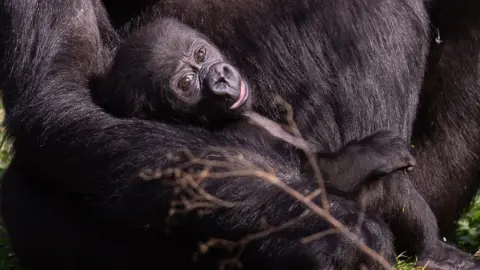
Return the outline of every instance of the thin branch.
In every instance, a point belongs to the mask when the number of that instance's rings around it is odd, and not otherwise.
[[[321,217],[334,227],[340,233],[357,245],[358,248],[382,265],[386,269],[390,269],[392,268],[388,262],[380,255],[366,245],[361,242],[355,234],[351,232],[339,221],[326,210],[320,207],[312,201],[312,200],[318,192],[314,192],[306,196],[297,191],[286,184],[275,175],[261,170],[254,167],[249,169],[236,169],[231,171],[219,172],[210,172],[206,173],[203,171],[196,173],[177,174],[176,176],[184,178],[187,174],[193,179],[203,179],[207,178],[210,180],[224,179],[230,177],[254,177],[272,184],[292,197],[303,204],[316,214]],[[188,156],[193,159],[187,162],[191,165],[207,165],[213,168],[216,167],[217,161],[206,161],[189,154]],[[268,235],[268,232],[262,232],[253,235],[257,237]],[[285,226],[279,226],[276,230],[287,228],[292,225],[288,222]],[[212,201],[221,207],[223,205],[218,201]],[[251,238],[246,237],[242,240],[245,241]],[[190,180],[186,182],[192,187]],[[165,173],[159,173],[156,175],[165,175]],[[219,162],[219,164],[224,165],[224,162]],[[234,205],[229,203],[229,207]],[[192,186],[196,189],[197,185]],[[166,171],[175,171],[170,169]]]
[[[303,140],[304,139],[294,119],[293,107],[289,104],[278,95],[275,99],[276,103],[284,107],[286,111],[286,119],[290,129],[294,136]],[[314,172],[314,176],[320,189],[321,190],[326,191],[325,184],[318,163],[315,152],[311,151],[304,151],[308,159],[308,160],[311,165]],[[321,198],[321,203],[323,208],[328,212],[328,202],[326,192],[323,192]]]
[[[247,235],[235,242],[223,239],[212,238],[198,247],[201,254],[208,252],[211,247],[219,245],[226,247],[231,251],[237,249],[236,255],[232,258],[221,261],[219,266],[221,270],[228,266],[243,267],[239,259],[246,245],[250,242],[289,228],[302,220],[307,216],[307,212],[311,211],[329,223],[333,228],[302,238],[300,242],[305,244],[329,235],[340,234],[350,240],[363,252],[379,263],[384,269],[392,269],[392,267],[384,258],[362,242],[357,235],[351,232],[339,221],[329,213],[327,196],[325,186],[315,153],[310,147],[303,149],[311,165],[319,188],[309,194],[304,195],[287,185],[276,176],[274,169],[269,166],[262,168],[244,158],[239,149],[216,147],[205,148],[197,157],[188,149],[180,149],[176,155],[172,154],[167,157],[176,162],[176,167],[163,170],[146,170],[141,175],[142,179],[149,180],[168,177],[175,179],[179,188],[174,188],[174,195],[181,199],[173,200],[169,217],[176,213],[202,209],[212,209],[216,207],[232,208],[239,202],[229,202],[218,198],[212,195],[202,187],[202,183],[207,180],[223,180],[230,177],[253,177],[270,183],[289,195],[309,209],[301,215],[278,226],[268,228],[259,232]],[[292,106],[277,96],[276,102],[284,107],[287,113],[286,118],[290,130],[294,137],[285,136],[287,142],[305,142],[294,120]],[[356,230],[358,234],[364,219],[364,202],[360,201],[362,212],[358,219]],[[313,201],[319,194],[322,207],[317,206]],[[181,164],[182,155],[186,157],[186,161]],[[204,168],[194,170],[195,165]],[[223,160],[212,160],[208,158],[220,158]],[[177,206],[183,206],[184,210],[179,210]]]

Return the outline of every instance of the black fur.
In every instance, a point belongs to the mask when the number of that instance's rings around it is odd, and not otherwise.
[[[162,160],[162,149],[176,146],[162,144],[163,138],[180,138],[193,144],[216,143],[222,139],[173,128],[138,120],[120,120],[110,117],[92,105],[86,86],[86,74],[102,71],[105,58],[98,50],[99,38],[88,34],[95,30],[87,20],[94,17],[76,16],[83,1],[68,3],[48,1],[49,7],[34,12],[34,1],[17,1],[3,2],[2,25],[16,32],[3,32],[1,48],[8,56],[3,59],[2,84],[7,113],[7,128],[16,141],[14,163],[7,173],[3,190],[3,209],[8,227],[20,256],[27,262],[52,266],[50,261],[53,252],[66,252],[63,268],[76,260],[87,265],[93,261],[82,259],[82,254],[98,255],[97,251],[108,251],[97,264],[118,262],[120,269],[128,264],[126,254],[138,264],[144,263],[174,261],[187,254],[174,252],[178,238],[169,245],[168,239],[162,242],[163,253],[159,251],[156,229],[163,226],[149,221],[163,198],[155,190],[156,181],[147,185],[134,181],[137,170]],[[381,128],[392,128],[408,141],[416,105],[416,91],[421,83],[428,29],[423,6],[406,2],[368,3],[325,1],[309,6],[285,4],[285,11],[270,8],[281,4],[224,2],[225,6],[210,13],[201,12],[210,5],[185,10],[185,20],[209,35],[223,49],[230,49],[228,53],[247,76],[261,78],[256,83],[267,92],[279,92],[297,108],[296,120],[305,129],[304,133],[327,150],[336,150],[349,140],[361,138]],[[328,241],[309,246],[307,250],[290,246],[286,237],[273,239],[247,254],[247,266],[259,255],[272,256],[271,251],[278,251],[276,259],[265,259],[260,262],[288,268],[284,260],[291,251],[303,252],[318,262],[324,262],[319,250],[340,260],[324,246]],[[201,29],[202,20],[214,20],[220,11],[230,15],[230,24],[224,24],[224,35],[219,35],[213,29]],[[258,187],[254,191],[247,184],[246,191],[265,196],[253,205],[271,205],[275,201],[282,205],[291,203]],[[458,146],[462,144],[452,145],[458,159],[467,162],[465,172],[474,172],[473,165],[478,155]],[[396,180],[388,196],[397,201],[396,196],[405,197],[411,189],[407,183]],[[422,142],[444,138],[448,134],[463,134],[446,126],[434,137],[414,137]],[[374,234],[372,242],[387,243],[379,240],[386,232],[378,227],[382,223],[371,222],[367,231]],[[50,214],[52,219],[30,219],[19,214],[20,205],[28,209],[23,213]],[[420,177],[416,184],[425,186],[424,194],[435,205],[430,192],[430,177]],[[63,222],[65,229],[52,236],[48,222]],[[445,146],[426,143],[419,150],[436,153]],[[229,234],[243,233],[244,223],[232,221],[237,227],[226,227]],[[259,213],[249,208],[236,212],[235,218],[249,214],[256,218]],[[273,156],[268,161],[291,166],[296,162]],[[104,23],[99,24],[105,40],[115,39]],[[425,209],[407,204],[405,212],[424,214]],[[358,257],[342,253],[341,259],[352,259],[344,265],[355,264]],[[274,70],[262,68],[280,63],[281,68],[287,62],[289,69]],[[60,24],[55,12],[63,13],[59,18],[71,19],[70,24]],[[445,111],[448,116],[464,103],[449,103],[453,109]],[[457,165],[437,154],[434,163],[441,160],[447,165]],[[443,111],[430,116],[441,125]],[[287,92],[292,90],[319,89],[317,93],[307,95],[304,91]],[[335,241],[334,247],[343,252],[351,250]],[[262,104],[269,104],[271,98],[256,96]],[[249,35],[249,25],[258,28],[253,37]],[[279,117],[270,105],[264,112]],[[86,44],[65,43],[67,37]],[[476,108],[474,100],[465,106],[466,110]],[[133,230],[141,225],[149,224],[145,231]],[[207,15],[196,20],[188,17],[195,14]],[[271,45],[277,47],[279,55],[272,55]],[[475,120],[468,114],[469,125],[476,126]],[[105,222],[93,230],[91,226],[100,220]],[[377,191],[373,193],[383,199],[387,195]],[[261,64],[250,62],[260,55]],[[200,221],[197,228],[186,228],[186,232],[203,227]],[[461,193],[454,201],[465,202]],[[43,228],[42,233],[33,232],[32,228]],[[47,242],[50,248],[35,248]],[[421,162],[432,164],[426,155]],[[110,261],[115,251],[120,258]],[[320,12],[315,16],[308,16],[312,10]],[[307,31],[306,25],[314,26],[314,31]],[[188,264],[188,260],[180,260],[175,267],[182,263]],[[92,12],[87,4],[82,11]],[[311,104],[322,99],[326,104]],[[476,43],[472,42],[471,50],[475,52]],[[269,9],[258,17],[252,15]],[[226,138],[229,144],[238,139]],[[411,199],[412,204],[419,202],[416,197]],[[165,261],[156,259],[164,254]],[[351,212],[342,209],[338,214]],[[94,9],[101,16],[101,8]],[[472,40],[472,32],[465,34]],[[301,39],[291,38],[296,33]],[[67,252],[69,246],[76,252]],[[474,98],[476,92],[468,90]],[[139,262],[134,258],[147,258]],[[115,229],[108,228],[113,222]],[[172,11],[181,13],[181,8]],[[463,22],[458,27],[466,27]]]
[[[156,269],[160,268],[183,269],[215,269],[219,257],[209,254],[196,265],[190,259],[199,242],[214,236],[234,240],[264,228],[264,218],[270,225],[277,225],[304,212],[304,208],[287,194],[271,185],[253,178],[241,177],[206,182],[205,188],[220,198],[238,203],[233,208],[213,208],[213,214],[180,216],[180,223],[165,234],[165,218],[170,208],[172,190],[168,180],[144,181],[137,176],[144,167],[162,167],[175,166],[176,162],[167,158],[167,153],[187,146],[197,154],[209,146],[224,147],[239,147],[243,155],[252,163],[273,166],[282,181],[303,192],[313,192],[316,182],[300,177],[296,156],[282,156],[266,145],[234,135],[213,134],[199,129],[155,123],[143,120],[114,118],[95,105],[89,95],[88,80],[93,73],[101,73],[111,57],[112,46],[117,40],[98,1],[92,0],[53,1],[7,0],[2,2],[0,18],[3,27],[1,49],[3,53],[1,75],[8,133],[14,140],[15,156],[3,180],[2,191],[2,211],[13,246],[25,269]],[[264,237],[247,246],[241,257],[245,269],[354,269],[365,263],[369,268],[378,269],[378,265],[338,235],[327,236],[304,246],[298,242],[298,238],[330,227],[316,215],[307,215],[305,219],[285,231]],[[384,223],[367,214],[360,231],[362,240],[393,262],[391,235]],[[330,195],[330,211],[351,230],[357,228],[358,210],[354,202]]]
[[[220,127],[224,121],[229,122],[240,117],[243,112],[250,109],[249,89],[248,84],[238,71],[204,35],[173,19],[166,18],[156,20],[130,34],[120,45],[109,69],[101,78],[94,78],[91,84],[92,92],[96,101],[110,113],[122,117],[138,117],[165,122],[205,126],[211,129]],[[183,90],[179,85],[185,79],[190,79],[188,86]],[[197,61],[196,57],[200,51],[204,50],[204,59]],[[230,107],[237,101],[242,101],[234,108]],[[227,69],[227,75],[222,69]]]
[[[412,137],[413,151],[418,161],[416,169],[412,176],[415,186],[427,201],[437,216],[441,234],[453,241],[456,221],[465,208],[469,206],[479,187],[480,167],[480,76],[478,69],[480,62],[480,2],[473,0],[459,1],[447,0],[428,1],[431,15],[432,35],[427,68]]]
[[[360,138],[380,129],[392,129],[409,142],[413,127],[427,55],[429,27],[424,3],[415,1],[369,3],[364,5],[356,3],[334,3],[331,7],[324,2],[308,1],[291,5],[286,1],[212,1],[208,4],[190,0],[180,1],[160,1],[153,16],[174,16],[210,37],[231,59],[257,90],[254,94],[254,103],[259,104],[255,109],[277,120],[281,117],[272,104],[274,93],[278,93],[294,107],[296,120],[307,139],[328,151],[337,149],[349,141]],[[438,240],[436,221],[433,213],[406,175],[398,172],[370,189],[367,196],[370,211],[375,212],[389,222],[398,240],[397,246],[415,251],[422,260],[430,259],[447,268],[461,265],[475,267],[474,263],[464,262],[464,254],[454,251]],[[219,10],[228,15],[214,16]],[[422,181],[430,182],[426,176]],[[365,38],[371,42],[362,42]]]
[[[208,39],[201,34],[176,20],[168,18],[159,18],[137,29],[127,38],[121,44],[108,71],[100,78],[94,80],[92,94],[96,101],[109,112],[121,117],[134,117],[151,119],[165,123],[188,125],[197,125],[223,133],[228,132],[250,136],[253,141],[260,141],[270,144],[278,150],[291,155],[297,151],[304,161],[301,165],[311,172],[306,176],[313,179],[314,175],[303,152],[309,149],[297,149],[278,138],[281,134],[270,135],[266,130],[273,130],[275,123],[264,123],[259,127],[249,123],[250,116],[253,112],[246,114],[251,108],[250,95],[255,92],[238,72]],[[397,137],[392,132],[382,131],[358,141],[352,141],[336,152],[317,153],[319,167],[327,183],[327,188],[345,192],[353,192],[363,182],[400,169],[413,168],[415,161],[401,138]],[[211,69],[217,66],[228,67],[230,75],[236,74],[229,84],[220,82],[221,86],[233,84],[227,89],[234,94],[241,91],[236,86],[242,85],[246,97],[239,107],[233,110],[229,107],[236,101],[223,94],[217,95],[208,82],[217,73]],[[193,79],[188,88],[181,90],[177,85],[181,76],[191,76]],[[200,49],[204,49],[206,57],[202,62],[196,62],[194,55]],[[282,132],[281,127],[277,125],[278,129]]]

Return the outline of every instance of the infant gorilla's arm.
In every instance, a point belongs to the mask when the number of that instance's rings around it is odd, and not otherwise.
[[[316,150],[314,146],[300,138],[295,137],[283,130],[281,126],[277,123],[254,112],[250,111],[243,114],[249,119],[249,123],[256,126],[261,127],[264,131],[261,136],[271,136],[282,141],[281,143],[288,143],[299,149],[303,152],[308,151],[315,152],[320,170],[328,188],[332,188],[339,191],[346,192],[353,192],[363,183],[374,178],[402,169],[412,170],[415,165],[415,160],[402,139],[389,131],[380,131],[358,141],[351,141],[340,150],[332,153],[320,152]],[[309,175],[314,175],[310,164],[303,154],[304,159],[302,163],[307,171],[310,171]],[[246,128],[243,124],[236,128]]]

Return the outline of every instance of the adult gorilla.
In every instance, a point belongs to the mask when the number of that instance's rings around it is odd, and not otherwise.
[[[415,145],[414,152],[418,163],[412,178],[417,188],[423,195],[437,216],[441,233],[448,237],[454,237],[455,222],[463,211],[467,207],[478,190],[480,173],[480,71],[480,2],[473,0],[458,1],[448,0],[429,1],[432,25],[432,37],[427,69],[417,117],[411,142]]]
[[[431,42],[426,75],[412,136],[413,150],[418,162],[411,178],[417,188],[428,202],[437,217],[441,234],[453,237],[456,219],[469,204],[479,188],[480,161],[480,102],[480,75],[478,71],[480,46],[480,20],[479,16],[480,2],[473,0],[458,1],[448,0],[426,0],[432,25],[430,38]],[[128,2],[128,8],[121,6],[114,0],[103,0],[114,26],[119,27],[148,7],[152,6],[160,0],[140,0]],[[174,1],[178,3],[186,1]]]
[[[220,198],[237,202],[233,207],[214,209],[213,214],[182,216],[183,222],[165,235],[165,220],[171,205],[172,189],[162,181],[143,181],[137,175],[144,166],[175,166],[176,162],[166,159],[167,153],[187,146],[196,154],[209,146],[242,148],[242,154],[253,163],[271,165],[284,182],[301,191],[313,191],[316,185],[313,181],[302,179],[298,170],[299,160],[294,156],[283,156],[259,142],[250,141],[231,135],[213,134],[200,130],[139,120],[114,118],[95,106],[89,95],[88,83],[91,75],[103,71],[111,58],[111,44],[116,44],[116,37],[99,2],[94,0],[50,1],[6,0],[1,3],[0,21],[3,27],[1,49],[5,54],[2,60],[1,76],[8,132],[14,138],[15,156],[5,176],[2,188],[2,212],[15,249],[25,269],[181,269],[215,269],[223,249],[200,258],[198,265],[192,262],[191,257],[199,242],[214,237],[235,240],[265,228],[264,217],[269,224],[276,225],[305,213],[304,207],[277,188],[256,179],[238,177],[207,182],[205,188]],[[287,230],[254,241],[244,249],[241,259],[245,269],[356,269],[361,263],[377,270],[380,266],[340,236],[330,235],[302,246],[298,238],[329,228],[319,217],[310,214]],[[394,257],[390,233],[385,224],[367,216],[359,231],[363,241],[392,261]],[[352,230],[357,227],[358,211],[353,202],[330,195],[331,212]]]
[[[383,2],[365,5],[339,2],[323,2],[307,1],[293,5],[288,1],[251,0],[243,1],[212,1],[208,2],[186,1],[158,1],[153,17],[162,16],[174,16],[208,35],[233,61],[253,84],[259,111],[273,118],[278,117],[278,112],[271,105],[272,93],[277,92],[293,105],[296,113],[296,119],[305,137],[314,143],[320,144],[326,150],[336,150],[350,140],[360,138],[382,127],[394,129],[408,141],[410,136],[416,111],[416,100],[423,76],[426,34],[429,30],[426,23],[423,3],[406,1],[393,5]],[[419,254],[421,258],[443,254],[435,248],[443,244],[433,241],[436,225],[427,207],[422,205],[423,199],[414,192],[414,187],[406,180],[382,181],[380,187],[373,188],[369,193],[370,201],[379,203],[378,208],[371,211],[378,211],[386,221],[392,221],[394,232],[403,248],[406,244],[409,248],[422,247],[418,252],[431,251],[431,255]],[[437,181],[420,172],[415,181],[428,186]],[[115,7],[111,6],[112,17],[116,22]],[[439,193],[436,189],[429,189],[427,195]],[[402,201],[408,195],[407,205]],[[428,159],[422,155],[424,165]],[[476,189],[476,185],[470,185],[472,191]],[[404,27],[392,27],[401,23]],[[366,38],[373,42],[363,42]],[[418,243],[425,239],[426,244]],[[460,196],[452,199],[464,199]],[[382,197],[389,200],[384,203]]]
[[[445,236],[453,236],[455,222],[477,192],[479,183],[480,145],[479,121],[480,113],[480,80],[477,68],[479,61],[476,56],[480,50],[479,41],[476,36],[480,26],[477,11],[480,7],[480,2],[472,0],[459,2],[448,0],[426,1],[433,24],[431,31],[431,46],[425,80],[411,140],[413,144],[418,164],[411,179],[432,208],[439,222],[440,233]],[[186,11],[185,3],[193,1],[176,1],[159,7],[163,13],[181,17],[186,21],[210,35],[215,42],[221,41],[225,50],[236,58],[239,65],[249,68],[258,53],[255,42],[241,41],[245,36],[234,36],[232,27],[218,28],[215,23],[207,23],[213,20],[224,21],[226,16],[210,16],[205,7],[219,7],[210,5],[196,7],[192,3]],[[112,1],[104,0],[114,25],[121,26],[126,22],[126,18],[135,16],[148,6],[153,6],[159,0],[146,0],[136,1],[129,4],[130,9],[121,8]],[[333,33],[329,38],[338,39],[336,45],[342,43],[347,33]],[[343,7],[345,21],[350,13],[348,8]],[[330,19],[318,25],[333,23],[334,19],[328,13]],[[297,107],[305,103],[295,95]],[[289,9],[296,8],[300,15],[302,8],[285,5]],[[339,6],[329,7],[329,11],[343,8]],[[324,53],[327,55],[333,50],[326,48]],[[437,29],[441,35],[439,43],[437,39]],[[234,12],[240,17],[246,14],[241,12]],[[318,125],[307,124],[318,130]],[[242,33],[242,29],[235,29],[236,33]],[[361,10],[357,5],[355,12]],[[257,4],[257,8],[261,8],[262,4]],[[321,128],[326,123],[319,123]],[[274,14],[275,9],[269,7]],[[383,29],[379,25],[375,29]],[[296,22],[302,27],[302,22]],[[240,48],[235,51],[230,48]],[[280,85],[285,80],[279,80]],[[252,50],[251,56],[247,53]],[[262,63],[268,65],[272,63]]]
[[[135,180],[138,169],[161,162],[168,147],[190,146],[196,150],[207,145],[229,144],[255,147],[238,138],[212,137],[204,133],[133,120],[122,120],[111,118],[92,105],[87,93],[86,85],[89,74],[102,71],[106,56],[101,54],[100,39],[95,24],[94,11],[101,15],[101,7],[92,8],[87,1],[55,2],[37,4],[33,1],[5,1],[2,23],[14,31],[4,31],[6,57],[2,76],[12,74],[3,84],[8,130],[15,139],[16,156],[7,174],[4,189],[4,214],[19,255],[38,268],[46,265],[62,269],[80,267],[127,268],[132,258],[136,265],[153,267],[157,257],[162,255],[160,264],[175,262],[175,267],[190,266],[184,250],[194,250],[192,241],[211,236],[238,236],[259,228],[260,215],[266,216],[269,222],[280,222],[293,213],[270,213],[271,205],[285,206],[293,203],[267,187],[242,181],[242,188],[234,181],[219,189],[217,195],[227,191],[230,199],[233,191],[238,196],[262,194],[245,207],[228,211],[213,222],[207,218],[196,220],[194,225],[174,231],[173,238],[162,239],[157,231],[165,225],[155,217],[165,216],[167,196],[163,196],[167,190],[157,182],[147,184]],[[282,72],[286,80],[269,81],[268,75],[263,83],[283,89],[285,81],[309,89],[331,87],[331,82],[340,82],[338,89],[352,88],[361,91],[384,89],[411,90],[418,89],[421,80],[422,58],[425,52],[424,40],[413,33],[424,33],[426,24],[421,7],[399,3],[394,6],[358,6],[352,3],[330,8],[324,3],[313,9],[328,11],[324,15],[336,15],[334,20],[325,19],[314,25],[326,34],[325,58],[316,59],[326,66],[341,67],[343,73],[330,73],[331,69],[309,71],[304,74],[325,75],[326,85],[301,85],[305,82],[288,80],[289,71],[301,72],[308,68],[300,65]],[[335,149],[351,139],[398,122],[379,113],[373,122],[371,113],[379,112],[375,106],[386,106],[394,110],[401,107],[400,113],[415,107],[415,92],[401,102],[384,92],[373,92],[373,100],[382,102],[389,98],[391,102],[380,103],[357,113],[355,100],[366,97],[359,95],[343,100],[332,95],[325,109],[326,115],[335,117],[334,121],[318,121],[326,127],[312,129],[326,148]],[[288,233],[277,237],[271,236],[245,252],[246,268],[290,267],[283,259],[299,258],[307,264],[317,262],[337,266],[321,253],[334,254],[328,248],[348,248],[337,240],[334,245],[320,241],[306,247],[292,246]],[[271,20],[288,30],[292,23],[280,13],[262,18],[262,25]],[[411,115],[401,115],[406,120],[393,128],[406,137],[410,134]],[[303,223],[297,235],[323,228],[320,221]],[[269,159],[279,169],[281,164],[291,174],[294,163],[269,155]],[[388,235],[372,222],[366,225],[366,231],[377,236]],[[353,33],[350,26],[352,15],[339,11],[351,11],[359,21],[359,33]],[[291,61],[289,50],[315,49],[292,45],[278,61]],[[311,10],[296,7],[288,10],[301,18]],[[297,187],[311,189],[308,183],[296,181],[292,175],[284,181],[293,182]],[[255,43],[251,48],[240,47],[247,63],[249,54],[256,51]],[[303,106],[308,100],[297,99],[295,106],[317,110],[316,106]],[[100,31],[105,31],[104,41],[115,37],[108,34],[108,26],[100,23]],[[223,47],[237,48],[233,38],[224,42]],[[392,59],[396,63],[385,77],[376,72],[388,70]],[[181,138],[169,146],[163,144],[165,138]],[[363,72],[365,66],[376,65],[373,73]],[[57,265],[52,265],[52,255],[62,256]],[[362,261],[353,256],[346,268]],[[18,211],[38,215],[38,219],[19,214]],[[258,260],[261,255],[274,256],[268,260]],[[347,31],[338,36],[331,29]],[[342,54],[340,58],[332,57],[338,49]],[[297,208],[282,207],[289,211],[298,212]],[[30,221],[41,232],[32,231]],[[304,32],[304,39],[311,38],[309,32]],[[262,153],[269,149],[251,149]],[[371,29],[385,29],[373,34]],[[306,22],[297,19],[296,24],[301,25]],[[241,10],[230,2],[230,8]],[[178,254],[178,243],[184,244]],[[199,10],[186,10],[195,15]],[[372,47],[372,40],[381,43]],[[354,59],[354,65],[345,61]],[[272,33],[281,36],[289,33]],[[349,213],[341,208],[339,213]],[[315,223],[319,228],[309,228]],[[372,12],[377,20],[371,20]]]

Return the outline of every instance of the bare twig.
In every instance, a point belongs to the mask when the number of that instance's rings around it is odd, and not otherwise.
[[[309,236],[302,238],[301,242],[305,244],[307,244],[315,240],[321,239],[322,238],[326,236],[336,234],[341,232],[337,229],[329,229],[327,230],[313,234]]]
[[[293,109],[291,105],[289,104],[279,96],[276,96],[275,100],[277,104],[278,104],[284,107],[286,111],[286,119],[291,131],[294,135],[294,136],[303,140],[304,139],[294,119]],[[310,151],[304,151],[307,156],[309,162],[314,172],[314,175],[320,190],[326,191],[325,184],[317,160],[316,155],[313,151],[309,150]],[[323,192],[321,198],[322,207],[328,212],[328,202],[326,192]]]
[[[274,169],[266,165],[254,164],[243,156],[238,149],[218,147],[210,147],[195,156],[189,149],[180,149],[176,155],[169,155],[170,160],[175,161],[176,167],[162,170],[145,170],[141,175],[142,179],[149,180],[165,177],[173,178],[175,184],[174,195],[177,199],[173,200],[168,218],[176,213],[185,213],[193,210],[197,211],[218,208],[232,208],[242,202],[231,202],[223,200],[212,195],[202,187],[203,183],[207,180],[222,180],[233,177],[244,177],[255,178],[272,184],[308,208],[304,213],[295,218],[276,226],[269,227],[256,233],[249,234],[237,241],[231,241],[223,239],[213,238],[199,245],[199,254],[203,254],[209,251],[214,246],[223,246],[235,255],[231,258],[221,261],[219,266],[220,270],[224,270],[227,266],[242,267],[240,257],[246,245],[250,242],[287,229],[301,221],[311,212],[319,216],[329,223],[333,228],[302,238],[301,243],[306,244],[329,235],[340,234],[351,241],[362,251],[386,269],[392,269],[392,267],[384,258],[362,242],[355,233],[351,232],[339,221],[329,213],[325,186],[315,153],[312,148],[303,138],[295,122],[291,105],[277,96],[276,102],[284,107],[287,113],[286,117],[292,137],[281,135],[281,139],[300,147],[305,153],[314,172],[314,176],[318,184],[318,188],[309,194],[304,195],[292,188],[277,177]],[[359,202],[362,209],[358,219],[356,231],[358,235],[364,219],[364,201]],[[321,208],[313,200],[320,195]]]
[[[480,248],[474,255],[474,257],[480,257]]]
[[[278,138],[306,152],[312,151],[312,147],[309,143],[304,140],[286,132],[279,124],[267,118],[262,116],[255,112],[251,111],[247,111],[242,115],[248,116],[249,122],[267,131],[270,135]]]
[[[306,196],[292,188],[279,179],[276,175],[265,171],[252,164],[252,167],[245,169],[244,168],[238,169],[238,163],[228,165],[226,162],[212,161],[199,158],[195,156],[189,150],[182,150],[191,159],[178,166],[181,168],[186,168],[185,164],[194,165],[204,165],[210,168],[221,167],[225,165],[232,170],[216,172],[210,171],[206,173],[204,169],[198,172],[175,173],[174,175],[181,178],[174,179],[181,182],[184,188],[193,188],[199,196],[194,198],[213,203],[211,204],[205,204],[193,203],[183,200],[179,202],[185,205],[188,210],[196,209],[200,206],[205,207],[233,207],[236,203],[231,203],[220,200],[215,200],[213,195],[209,195],[205,198],[201,197],[208,193],[203,189],[199,189],[198,184],[192,184],[198,181],[205,181],[205,179],[214,180],[220,180],[231,177],[253,177],[267,182],[275,186],[303,204],[316,214],[324,219],[334,227],[340,233],[357,245],[358,248],[378,262],[387,269],[391,269],[391,267],[385,259],[360,241],[356,235],[348,230],[342,223],[332,216],[329,212],[315,204],[312,200],[319,192],[314,192]],[[243,238],[233,246],[243,246],[253,239],[257,239],[266,236],[272,232],[267,230]],[[277,231],[282,230],[291,226],[290,221],[284,224],[271,230]],[[306,239],[318,239],[321,234]],[[222,241],[215,241],[211,243],[227,243]],[[155,175],[166,175],[166,173],[155,173]],[[165,172],[171,172],[176,170],[166,169]],[[332,231],[324,235],[332,234]]]

